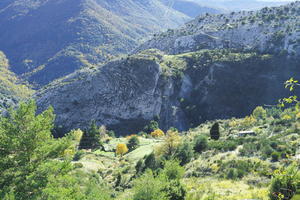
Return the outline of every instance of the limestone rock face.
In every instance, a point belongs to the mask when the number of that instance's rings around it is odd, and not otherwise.
[[[161,68],[155,61],[146,59],[129,59],[116,61],[107,64],[96,70],[85,70],[71,75],[62,80],[55,82],[46,89],[37,94],[38,103],[41,110],[46,109],[49,105],[53,105],[57,118],[57,123],[67,129],[86,127],[93,119],[99,124],[106,125],[120,132],[128,132],[142,129],[147,123],[155,117],[160,115],[164,103],[163,96],[168,96],[172,95],[172,83],[167,83],[162,87],[161,72]]]
[[[132,134],[142,130],[144,126],[148,124],[150,120],[156,119],[162,129],[166,130],[171,127],[175,127],[182,131],[198,125],[203,121],[224,118],[248,116],[257,105],[276,104],[277,100],[286,94],[282,83],[291,76],[298,77],[297,62],[288,61],[283,58],[269,57],[253,53],[238,54],[206,50],[189,54],[183,54],[175,56],[169,62],[169,55],[157,55],[153,57],[148,54],[140,54],[114,61],[95,69],[85,69],[72,74],[63,79],[54,82],[37,93],[35,97],[40,110],[46,109],[51,104],[54,108],[57,116],[56,123],[67,131],[76,128],[86,128],[94,119],[98,125],[106,125],[109,129],[113,129],[118,134]],[[176,64],[181,58],[180,66],[185,65],[177,75],[170,75],[169,70],[174,71]],[[207,64],[201,61],[207,58],[208,54],[213,58],[221,57]],[[166,68],[166,64],[170,65],[170,68]]]

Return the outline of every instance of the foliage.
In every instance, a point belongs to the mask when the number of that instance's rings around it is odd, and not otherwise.
[[[273,177],[270,188],[270,193],[269,195],[271,200],[291,199],[295,194],[297,190],[297,189],[300,185],[300,174],[299,169],[296,163],[295,163],[290,166],[289,167],[280,169],[275,171]]]
[[[152,171],[151,170],[147,170],[145,174],[135,181],[134,186],[134,191],[133,200],[168,200],[167,195],[166,193],[162,191],[162,188],[164,188],[166,184],[162,178],[161,177],[155,178]]]
[[[72,146],[72,141],[68,138],[54,139],[51,134],[51,130],[53,127],[54,116],[52,107],[38,115],[36,115],[36,105],[34,101],[30,101],[27,103],[21,103],[17,110],[10,110],[8,115],[0,118],[0,192],[0,197],[2,198],[8,194],[13,194],[16,199],[40,199],[41,191],[47,188],[48,184],[57,173],[57,179],[60,176],[65,176],[72,168],[71,163],[64,159],[63,155],[64,151]]]
[[[100,148],[101,146],[100,140],[100,136],[99,127],[97,126],[95,121],[92,121],[92,122],[88,130],[84,132],[83,136],[82,137],[79,145],[80,149],[93,149]]]
[[[128,152],[128,149],[126,144],[117,144],[116,150],[116,154],[122,156]]]
[[[150,121],[149,125],[148,125],[144,127],[144,131],[147,133],[151,133],[158,129],[159,129],[159,125],[157,121],[151,120],[153,121]]]
[[[210,130],[210,135],[211,139],[216,140],[218,140],[220,137],[219,123],[217,122],[215,123],[214,123]]]
[[[252,114],[255,118],[255,119],[259,120],[260,119],[265,119],[267,117],[267,113],[265,109],[263,107],[259,106],[255,108]]]
[[[169,159],[175,156],[178,147],[181,143],[181,137],[180,137],[178,132],[176,131],[169,130],[166,135],[165,141],[164,142],[161,147],[161,153],[165,158]]]
[[[188,141],[184,141],[178,148],[176,153],[176,157],[180,162],[181,165],[184,165],[190,162],[194,155],[193,145],[189,142]]]
[[[129,150],[130,151],[131,151],[135,150],[138,146],[140,142],[137,136],[132,136],[129,140],[127,146]]]
[[[195,141],[194,144],[194,148],[195,152],[200,153],[202,152],[208,148],[208,142],[207,137],[202,135],[199,135],[195,137],[194,140]]]
[[[160,129],[155,129],[152,133],[151,131],[151,136],[154,137],[161,137],[165,135],[163,131]]]

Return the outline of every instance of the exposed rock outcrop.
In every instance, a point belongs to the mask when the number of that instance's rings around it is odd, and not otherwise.
[[[141,130],[150,120],[158,119],[162,128],[176,127],[181,130],[185,130],[207,120],[219,118],[224,118],[244,116],[250,113],[257,105],[270,104],[276,104],[276,100],[284,95],[283,83],[288,77],[298,75],[296,61],[288,61],[283,58],[275,58],[271,56],[252,53],[238,53],[222,50],[207,50],[174,56],[165,55],[155,51],[150,51],[111,62],[99,68],[79,71],[53,83],[42,90],[35,96],[41,110],[52,104],[57,115],[57,125],[63,126],[67,130],[74,128],[86,128],[93,119],[100,125],[105,125],[114,130],[119,134],[130,134]]]

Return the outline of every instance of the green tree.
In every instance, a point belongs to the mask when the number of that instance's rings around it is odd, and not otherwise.
[[[50,108],[38,115],[36,115],[36,105],[34,101],[30,101],[27,103],[21,103],[19,107],[16,110],[10,109],[9,113],[5,116],[0,117],[0,199],[9,196],[14,196],[15,199],[39,199],[40,191],[46,187],[49,179],[56,174],[63,175],[69,172],[72,168],[70,162],[64,160],[64,151],[72,146],[71,140],[67,137],[59,139],[54,139],[51,134],[54,119],[53,108]]]
[[[271,183],[269,196],[271,200],[276,200],[285,199],[289,200],[290,199],[296,194],[297,190],[300,185],[300,173],[297,164],[293,164],[291,165],[285,169],[276,170],[274,173],[273,179],[272,179]]]
[[[84,132],[84,133],[80,142],[79,147],[81,149],[94,149],[99,148],[101,147],[100,136],[100,131],[98,126],[97,126],[95,121],[92,121],[92,122],[88,130]]]
[[[130,151],[131,151],[135,150],[138,146],[140,142],[137,136],[132,136],[129,140],[127,146],[129,150]]]
[[[194,152],[192,144],[186,141],[184,141],[178,148],[176,154],[176,158],[179,159],[181,165],[184,165],[191,161],[192,157],[193,159]]]
[[[195,152],[201,153],[202,152],[208,148],[208,144],[207,137],[202,135],[199,135],[195,137],[194,140],[195,141],[194,144],[194,148]]]
[[[259,119],[265,119],[267,117],[267,113],[266,111],[263,107],[259,106],[255,108],[253,112],[253,116],[258,120]]]
[[[162,190],[166,187],[166,183],[165,180],[161,177],[154,177],[153,173],[151,170],[147,170],[145,174],[135,181],[134,187],[133,189],[134,191],[133,200],[169,200],[166,193]]]

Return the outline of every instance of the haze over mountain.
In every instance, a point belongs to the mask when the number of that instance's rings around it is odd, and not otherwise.
[[[214,8],[221,9],[228,12],[233,11],[248,10],[246,11],[256,10],[260,9],[264,7],[278,6],[286,4],[294,1],[296,0],[208,0],[210,1],[204,0],[191,0],[203,6],[206,6]]]
[[[105,61],[112,56],[130,51],[137,45],[140,38],[150,33],[177,26],[191,19],[182,13],[168,8],[158,0],[116,0],[114,1],[108,0],[14,0],[12,1],[1,1],[0,6],[0,48],[8,57],[12,65],[12,70],[18,74],[24,74],[29,81],[43,85],[55,79],[68,74],[79,68],[83,67],[96,65]]]

